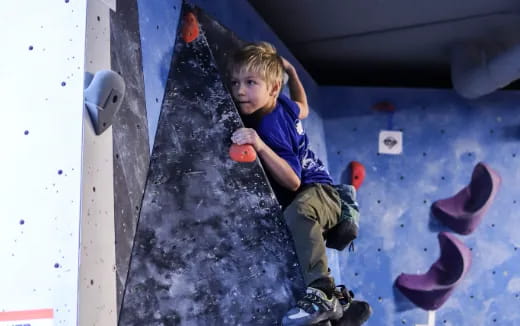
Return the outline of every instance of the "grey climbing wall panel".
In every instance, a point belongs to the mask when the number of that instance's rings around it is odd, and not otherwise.
[[[116,249],[117,301],[119,310],[121,305],[135,232],[142,200],[150,158],[148,139],[148,128],[146,115],[144,83],[141,54],[141,43],[139,30],[137,4],[136,0],[117,1],[117,12],[111,12],[111,60],[112,70],[116,71],[122,75],[126,83],[126,91],[124,101],[113,123],[114,187],[114,209]]]
[[[179,36],[175,48],[160,115],[140,217],[135,239],[119,325],[276,325],[293,303],[298,291],[304,288],[291,239],[284,223],[279,206],[266,180],[265,174],[258,162],[247,164],[230,161],[228,154],[231,133],[242,125],[234,104],[221,79],[203,31],[194,42],[186,43]]]

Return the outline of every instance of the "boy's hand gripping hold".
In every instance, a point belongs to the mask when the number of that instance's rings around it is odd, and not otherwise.
[[[258,135],[254,129],[240,128],[232,134],[232,138],[233,143],[229,151],[230,157],[235,161],[245,163],[249,163],[255,161],[257,156],[255,149],[265,145]]]
[[[240,128],[234,132],[231,138],[232,142],[239,145],[249,144],[253,146],[253,147],[257,152],[261,152],[265,148],[265,144],[258,135],[254,129],[250,128]]]

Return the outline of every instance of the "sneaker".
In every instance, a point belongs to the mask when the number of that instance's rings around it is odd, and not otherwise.
[[[354,297],[354,293],[346,288],[344,285],[339,285],[335,287],[334,291],[334,295],[338,299],[344,310],[347,310]]]
[[[372,310],[369,304],[364,301],[354,300],[354,293],[346,289],[345,285],[340,285],[336,287],[334,294],[338,299],[344,310],[342,318],[332,323],[333,326],[359,326],[366,322],[372,314]]]
[[[287,326],[297,326],[316,325],[326,321],[326,323],[321,325],[327,325],[329,320],[338,320],[343,314],[343,309],[338,299],[334,295],[329,299],[324,292],[316,288],[308,287],[305,296],[297,302],[296,307],[292,308],[284,317],[282,321],[282,325]]]

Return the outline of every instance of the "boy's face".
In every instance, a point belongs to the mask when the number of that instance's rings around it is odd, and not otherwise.
[[[269,87],[269,86],[258,73],[247,71],[244,69],[235,69],[232,74],[231,79],[231,89],[233,97],[239,108],[241,114],[249,115],[261,109],[274,105],[276,92],[274,87]]]

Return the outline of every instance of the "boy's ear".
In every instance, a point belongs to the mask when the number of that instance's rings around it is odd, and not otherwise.
[[[279,91],[281,87],[281,82],[279,81],[275,81],[277,82],[274,82],[271,88],[270,96],[275,96]]]

